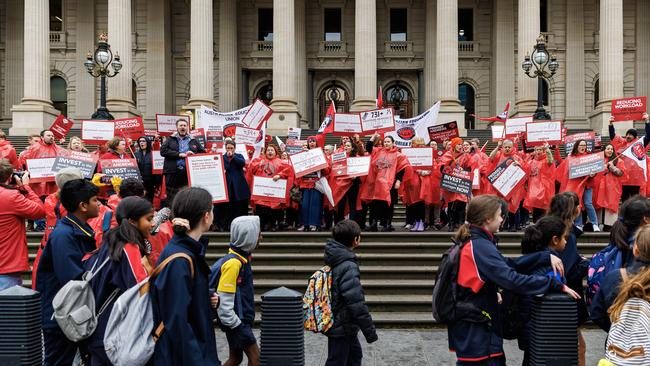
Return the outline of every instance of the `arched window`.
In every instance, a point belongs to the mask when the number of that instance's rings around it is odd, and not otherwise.
[[[273,94],[272,83],[270,80],[267,84],[260,88],[256,96],[259,99],[268,105],[270,105],[271,102],[273,98]]]
[[[350,101],[349,96],[345,89],[332,80],[331,84],[324,88],[319,95],[319,121],[315,121],[315,126],[318,127],[323,119],[324,119],[330,104],[330,100],[334,102],[337,113],[344,113],[349,111],[349,105]]]
[[[62,77],[58,76],[52,76],[50,80],[51,98],[54,108],[60,111],[63,115],[67,116],[67,83]]]
[[[412,96],[407,88],[398,83],[389,87],[385,90],[383,98],[385,107],[391,107],[395,110],[395,114],[401,118],[409,118],[413,117],[413,100]]]
[[[599,79],[597,79],[594,84],[593,101],[593,106],[595,109],[599,101]]]
[[[50,31],[55,32],[63,32],[63,0],[49,0],[49,7],[50,27]]]
[[[132,79],[132,100],[135,106],[136,108],[138,104],[137,95],[137,85],[134,79]]]
[[[461,104],[465,109],[465,121],[464,121],[466,129],[475,129],[475,118],[471,115],[475,114],[475,93],[474,89],[470,84],[466,83],[460,83],[459,86],[459,99]]]
[[[543,90],[542,96],[543,106],[547,107],[548,105],[549,107],[549,85],[547,80],[543,79],[542,88],[542,92]]]

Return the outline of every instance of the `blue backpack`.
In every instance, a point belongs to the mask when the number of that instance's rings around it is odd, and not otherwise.
[[[610,243],[608,246],[599,252],[593,255],[589,263],[586,294],[586,304],[590,305],[607,273],[621,268],[624,260],[622,251],[614,244]]]

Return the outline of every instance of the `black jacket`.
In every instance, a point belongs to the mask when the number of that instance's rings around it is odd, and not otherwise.
[[[146,151],[140,150],[135,151],[134,155],[138,164],[138,167],[143,181],[151,181],[153,178],[153,172],[152,174],[153,166],[153,162],[151,150],[150,149]]]
[[[331,304],[334,321],[332,328],[327,333],[328,337],[342,337],[348,335],[356,335],[360,328],[368,343],[372,343],[378,339],[373,321],[366,304],[363,290],[360,280],[360,273],[356,257],[353,251],[337,241],[330,239],[326,243],[324,258],[325,264],[332,268]]]
[[[177,164],[177,160],[181,159],[183,158],[179,158],[179,145],[177,136],[174,135],[167,138],[161,147],[161,156],[165,158],[163,169],[163,174],[174,174],[178,172]],[[205,151],[199,142],[195,139],[191,137],[189,144],[190,150],[194,153],[204,153]]]

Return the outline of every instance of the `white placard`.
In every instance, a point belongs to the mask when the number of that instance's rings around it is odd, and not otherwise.
[[[300,140],[301,136],[301,128],[291,127],[289,127],[288,130],[287,135],[287,139],[291,139]]]
[[[81,129],[81,137],[85,142],[94,143],[101,143],[109,141],[114,137],[114,123],[111,121],[101,121],[83,120]]]
[[[336,113],[334,116],[333,135],[347,135],[360,134],[362,133],[361,120],[360,114],[356,113]]]
[[[544,121],[542,122],[538,122],[528,123],[526,126],[526,144],[532,146],[544,144],[546,141],[550,144],[561,143],[562,139],[562,125],[561,121]]]
[[[491,124],[492,138],[493,141],[497,141],[502,140],[505,136],[504,131],[505,133],[505,127],[504,125],[499,123],[499,124],[496,123],[492,125]]]
[[[402,154],[406,156],[412,167],[417,168],[432,168],[434,155],[433,154],[433,148],[429,147],[423,147],[419,148],[402,148],[401,150]]]
[[[260,129],[263,123],[269,118],[272,113],[272,109],[259,99],[257,98],[246,114],[243,118],[242,122],[249,127],[255,129]]]
[[[255,199],[260,199],[278,201],[284,202],[286,200],[287,186],[287,179],[279,179],[275,181],[271,178],[267,177],[253,176],[252,195]]]
[[[296,178],[298,178],[310,173],[326,168],[328,165],[326,158],[321,148],[316,148],[289,156],[290,159],[293,166]]]
[[[186,156],[186,162],[189,186],[194,187],[200,187],[205,189],[212,195],[213,203],[228,202],[228,195],[224,171],[223,158],[221,154],[199,154]]]
[[[56,157],[49,157],[51,158],[46,158],[26,159],[27,169],[30,174],[30,180],[35,183],[40,182],[53,181],[56,174],[53,170],[53,166],[56,159]]]
[[[525,117],[510,118],[506,120],[505,125],[505,133],[506,137],[513,137],[521,133],[526,133],[526,124],[532,122],[533,122],[533,116],[523,116]]]
[[[347,175],[351,177],[355,177],[364,176],[368,175],[371,160],[371,156],[364,156],[360,157],[349,157],[347,160]]]
[[[236,144],[235,149],[235,153],[239,153],[239,154],[243,155],[244,159],[248,162],[250,160],[249,157],[246,145],[242,144]],[[224,153],[225,151],[225,145],[224,147]]]
[[[153,173],[154,174],[162,174],[162,172],[164,165],[164,157],[161,156],[160,150],[152,150]]]
[[[177,131],[176,124],[177,120],[185,120],[190,126],[190,117],[187,115],[174,115],[160,114],[156,114],[156,122],[157,130],[161,136],[168,136]]]
[[[526,176],[525,171],[521,169],[518,165],[514,164],[510,164],[496,180],[492,184],[495,189],[504,197],[508,197],[511,192]]]
[[[235,142],[238,144],[255,145],[260,134],[259,130],[254,129],[241,126],[237,126],[235,132]]]
[[[395,124],[393,112],[393,108],[385,108],[376,110],[361,112],[360,115],[361,119],[362,131],[366,134],[378,132],[391,131],[395,129]]]

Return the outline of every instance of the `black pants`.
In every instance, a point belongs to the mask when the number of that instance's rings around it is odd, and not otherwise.
[[[449,224],[450,228],[456,228],[464,223],[465,219],[465,214],[466,202],[460,201],[454,201],[449,203],[448,208],[448,216]]]
[[[261,205],[257,205],[255,208],[255,212],[260,218],[261,230],[267,231],[276,226],[281,221],[283,216],[281,209],[271,209],[270,207]]]
[[[166,184],[167,202],[167,206],[171,207],[173,203],[173,200],[178,191],[187,186],[188,184],[187,172],[184,170],[180,170],[173,174],[165,174]]]
[[[623,185],[622,188],[621,202],[624,202],[631,197],[640,193],[640,186],[635,186]]]
[[[394,212],[394,206],[398,198],[396,189],[391,189],[390,194],[391,200],[390,205],[388,202],[381,200],[374,200],[370,202],[370,219],[371,225],[375,225],[378,221],[382,226],[387,227],[391,225]]]
[[[425,206],[423,200],[407,206],[407,218],[406,222],[409,224],[414,224],[419,221],[424,221],[425,217]]]
[[[284,210],[285,218],[285,223],[289,226],[295,227],[298,226],[299,218],[299,214],[297,209],[289,207],[290,208],[288,208]]]
[[[338,338],[328,337],[328,357],[325,366],[360,366],[363,356],[362,349],[356,334],[353,336],[347,336]]]
[[[248,214],[248,208],[249,200],[243,200],[239,201],[231,202],[226,202],[215,204],[213,209],[214,217],[213,224],[220,230],[229,231],[232,221],[236,218],[240,216],[244,216]]]
[[[43,365],[46,366],[71,365],[74,359],[78,347],[77,343],[70,341],[58,327],[54,329],[43,329],[44,351],[44,361]]]
[[[546,210],[538,208],[533,208],[533,223],[535,223],[546,214]]]
[[[353,183],[341,200],[339,201],[335,215],[335,224],[343,220],[347,206],[351,220],[357,221],[361,228],[364,225],[359,224],[357,216],[356,203],[358,194],[359,186],[357,183]]]

